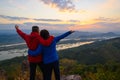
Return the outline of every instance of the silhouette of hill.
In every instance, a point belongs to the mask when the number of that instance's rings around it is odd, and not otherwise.
[[[79,63],[86,64],[90,64],[103,63],[101,64],[111,61],[116,62],[120,62],[120,53],[119,55],[120,51],[120,37],[116,38],[107,40],[94,42],[94,43],[81,46],[78,47],[65,50],[59,51],[59,54],[61,59],[64,58],[72,59],[78,61]]]

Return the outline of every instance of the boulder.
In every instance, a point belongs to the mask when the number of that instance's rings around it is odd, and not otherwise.
[[[66,75],[68,76],[63,75],[62,77],[61,75],[61,80],[82,80],[81,76],[79,75]]]

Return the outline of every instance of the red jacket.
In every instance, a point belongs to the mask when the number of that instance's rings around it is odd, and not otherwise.
[[[26,34],[19,29],[16,30],[19,35],[24,39],[26,43],[28,48],[32,50],[34,50],[39,46],[37,45],[41,44],[45,46],[49,46],[52,42],[54,37],[52,36],[50,36],[50,38],[46,40],[42,40],[44,39],[40,37],[42,36],[38,35],[40,34],[36,32],[31,32],[31,34],[30,35]],[[29,62],[36,62],[34,63],[39,62],[43,61],[42,60],[42,55],[41,54],[37,56],[32,56],[28,55],[28,58]]]

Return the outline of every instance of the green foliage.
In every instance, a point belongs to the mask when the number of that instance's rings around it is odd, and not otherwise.
[[[26,59],[26,57],[22,57],[24,56],[20,57],[15,57],[15,58],[2,61],[0,61],[0,64],[1,68],[5,70],[7,75],[8,80],[14,80],[16,76],[18,76],[21,71],[21,64],[24,59]]]
[[[76,60],[78,63],[83,64],[95,64],[97,63],[104,64],[104,63],[113,61],[116,62],[120,62],[120,53],[119,55],[120,51],[120,38],[115,38],[113,39],[107,40],[94,42],[94,43],[81,46],[75,48],[71,48],[66,50],[59,51],[60,60],[61,59],[63,59],[64,58]]]
[[[61,60],[60,61],[60,65],[63,65],[60,67],[61,71],[62,74],[66,74],[71,73],[72,69],[75,67],[77,62],[75,60],[63,59]]]
[[[75,63],[77,62],[71,63],[71,66],[69,62],[73,61],[72,60],[68,60],[67,58],[67,62],[61,61],[61,67],[65,70],[61,70],[63,71],[62,74],[77,74],[81,75],[82,79],[85,80],[119,80],[120,78],[119,73],[120,75],[120,69],[119,66],[120,68],[120,63],[113,63],[99,64],[89,65],[79,64]],[[63,64],[66,63],[65,65]]]

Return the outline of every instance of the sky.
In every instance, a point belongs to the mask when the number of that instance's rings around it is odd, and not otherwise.
[[[0,3],[0,30],[13,30],[16,23],[21,29],[30,29],[35,25],[39,26],[40,29],[54,30],[58,31],[65,31],[72,30],[79,31],[98,32],[120,32],[120,0],[1,0]]]

